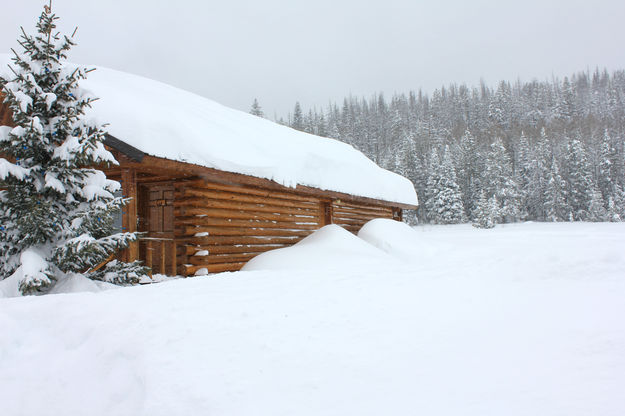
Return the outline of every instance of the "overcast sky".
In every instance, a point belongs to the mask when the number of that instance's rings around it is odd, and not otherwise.
[[[482,79],[494,86],[499,79],[516,80],[546,79],[554,75],[560,77],[589,68],[625,69],[625,0],[529,0],[509,2],[504,0],[382,0],[315,0],[311,1],[283,0],[167,0],[109,0],[96,2],[81,0],[54,0],[53,9],[61,18],[60,29],[70,33],[76,24],[78,46],[70,52],[70,60],[80,63],[106,66],[159,80],[213,99],[226,105],[247,111],[255,96],[269,117],[287,114],[297,99],[307,108],[314,105],[325,107],[329,100],[341,100],[345,95],[369,96],[375,92],[390,94],[420,88],[429,93],[444,84],[465,82],[474,86]],[[20,24],[31,30],[45,2],[38,0],[0,0],[3,18],[0,27],[0,53],[15,47]]]

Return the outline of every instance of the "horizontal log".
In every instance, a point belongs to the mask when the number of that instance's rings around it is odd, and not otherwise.
[[[353,233],[357,233],[362,227],[362,225],[354,226],[356,225],[339,225],[343,228]]]
[[[335,217],[354,218],[388,218],[392,217],[390,215],[386,216],[376,215],[378,214],[362,213],[344,212],[338,211],[340,212],[333,212],[333,213]]]
[[[318,209],[319,205],[318,201],[309,202],[305,201],[288,200],[270,197],[257,196],[231,192],[208,189],[200,188],[188,188],[182,188],[176,192],[176,198],[185,198],[191,196],[230,201],[245,202],[249,203],[264,204],[297,208]]]
[[[241,269],[245,264],[245,262],[239,262],[235,263],[225,263],[221,264],[201,265],[186,265],[184,266],[186,276],[194,276],[197,271],[204,268],[207,269],[208,273],[217,273],[229,271],[237,271]]]
[[[202,197],[189,197],[187,198],[174,200],[174,207],[202,207],[221,209],[256,212],[260,212],[286,214],[300,215],[319,216],[319,208],[315,207],[314,209],[306,208],[296,208],[264,204],[257,204],[233,201],[215,200]]]
[[[381,218],[392,218],[392,216],[391,215],[387,216],[381,216],[369,214],[346,213],[344,213],[346,212],[334,212],[333,215],[334,218],[341,218],[358,219],[362,219],[368,221],[372,219]]]
[[[186,244],[209,246],[216,245],[256,245],[279,244],[293,244],[303,238],[295,236],[291,237],[280,237],[268,236],[264,237],[242,236],[209,236],[207,237],[201,237],[184,239]]]
[[[296,236],[305,237],[313,232],[310,230],[284,229],[268,228],[270,229],[258,228],[212,227],[203,226],[193,227],[186,226],[182,228],[183,233],[179,234],[179,238],[186,238],[190,237],[199,238],[204,238],[210,236],[278,236]],[[208,233],[208,236],[195,236],[199,233]]]
[[[190,264],[199,266],[203,265],[216,264],[231,263],[246,262],[262,253],[246,253],[244,254],[229,254],[219,255],[197,256],[192,256],[188,259]]]
[[[370,220],[363,218],[358,218],[338,217],[334,217],[333,219],[333,223],[337,224],[358,225],[363,225]]]
[[[264,189],[260,187],[243,186],[231,185],[206,181],[199,179],[201,180],[188,181],[187,186],[191,187],[225,191],[243,194],[274,198],[297,201],[304,201],[317,203],[319,199],[314,197],[306,196],[295,193],[288,193],[270,189]]]
[[[209,252],[209,256],[219,254],[233,254],[256,253],[260,253],[289,246],[290,245],[281,244],[277,245],[244,245],[240,246],[230,245],[214,246],[192,245],[185,246],[185,251],[188,256],[193,256],[198,251],[206,250]]]
[[[307,216],[285,215],[265,213],[258,213],[247,211],[234,211],[226,209],[219,209],[192,207],[175,207],[174,212],[176,217],[180,216],[203,215],[208,217],[232,219],[244,219],[248,220],[252,219],[257,220],[274,221],[312,223],[318,222],[317,218],[313,216]]]
[[[338,209],[334,208],[333,211],[334,215],[338,216],[342,215],[353,216],[362,216],[380,218],[392,218],[393,214],[391,210],[375,212],[376,211],[359,210],[353,209],[355,210]]]
[[[350,204],[346,204],[342,202],[339,203],[333,202],[333,206],[338,209],[351,210],[364,210],[377,212],[384,211],[392,211],[393,207],[389,206],[378,206],[364,205]]]
[[[361,208],[374,209],[372,210],[381,209],[391,209],[392,203],[386,204],[375,204],[359,203],[355,203],[342,200],[338,201],[333,201],[333,205],[341,206],[341,207],[358,209]]]
[[[316,221],[312,222],[292,222],[270,221],[257,220],[231,219],[215,218],[190,216],[192,217],[179,217],[175,219],[176,226],[181,228],[185,226],[213,226],[239,228],[267,228],[290,229],[313,230],[320,228],[320,226]]]

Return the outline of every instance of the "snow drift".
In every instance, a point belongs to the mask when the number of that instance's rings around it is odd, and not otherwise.
[[[390,264],[393,259],[385,253],[337,225],[332,224],[323,227],[294,245],[289,247],[268,251],[252,259],[243,267],[243,271],[266,270],[294,270],[343,271],[368,266],[378,266],[385,263]]]

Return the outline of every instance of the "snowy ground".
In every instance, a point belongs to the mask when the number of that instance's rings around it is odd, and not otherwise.
[[[420,227],[413,231],[375,223],[362,236],[377,247],[335,229],[326,230],[293,250],[274,253],[249,265],[252,270],[206,278],[182,279],[134,288],[0,300],[0,414],[5,415],[403,415],[511,415],[622,416],[625,412],[625,224],[534,224],[530,223],[480,230],[467,226]]]

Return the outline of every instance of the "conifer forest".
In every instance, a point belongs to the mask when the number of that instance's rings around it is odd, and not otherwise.
[[[414,184],[420,199],[420,208],[417,213],[409,213],[408,219],[414,222],[444,224],[470,222],[487,229],[495,224],[522,221],[622,221],[625,217],[625,71],[594,70],[551,81],[514,82],[501,81],[494,89],[482,83],[477,87],[453,84],[434,91],[430,96],[419,91],[393,95],[390,100],[381,94],[368,98],[346,97],[341,104],[332,103],[325,109],[303,110],[299,102],[285,120],[277,120],[296,129],[323,136],[335,138],[352,145],[383,167],[408,177]],[[255,101],[251,112],[262,117],[260,105]]]

